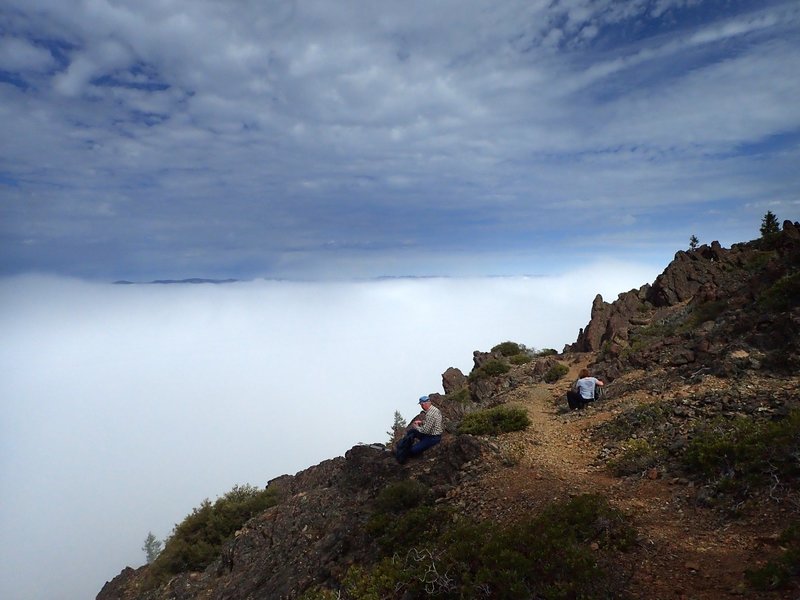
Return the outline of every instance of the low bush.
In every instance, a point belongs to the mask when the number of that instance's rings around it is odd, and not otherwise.
[[[800,577],[800,521],[795,521],[779,537],[779,543],[784,550],[778,557],[769,561],[759,569],[747,570],[745,574],[750,585],[759,590],[766,591],[787,588],[792,581]]]
[[[533,356],[538,358],[550,356],[557,355],[559,354],[557,350],[550,348],[547,348],[536,351]]]
[[[531,356],[525,353],[520,353],[509,358],[509,362],[514,365],[519,365],[526,364],[532,361],[533,359]]]
[[[800,410],[793,410],[788,417],[779,421],[755,421],[747,417],[739,417],[732,420],[717,420],[698,429],[683,455],[684,466],[691,472],[697,473],[716,485],[719,490],[730,494],[742,496],[755,489],[773,488],[795,484],[800,480]]]
[[[433,497],[430,489],[424,484],[415,480],[405,480],[388,485],[376,498],[375,507],[366,525],[367,531],[387,553],[392,553],[398,548],[406,548],[417,540],[423,531],[425,536],[438,534],[441,528],[450,523],[451,518],[444,507],[432,506]]]
[[[304,600],[325,600],[332,598],[355,600],[437,597],[446,600],[472,598],[511,599],[548,598],[619,598],[624,584],[625,569],[620,566],[617,554],[633,548],[636,532],[624,515],[610,506],[602,496],[582,495],[566,501],[555,503],[536,516],[525,515],[517,522],[504,527],[491,520],[483,523],[453,523],[451,514],[430,512],[434,517],[435,531],[415,530],[414,535],[386,550],[386,556],[370,567],[359,565],[352,567],[335,591],[318,588],[305,594]],[[406,528],[415,524],[406,522]]]
[[[652,440],[658,437],[658,433],[668,422],[671,408],[669,404],[656,402],[637,406],[620,414],[609,421],[596,428],[595,434],[618,441],[628,440],[635,435],[648,434],[648,438]]]
[[[772,259],[776,257],[776,253],[771,251],[759,251],[745,262],[744,268],[748,271],[755,272],[759,272],[763,271]]]
[[[503,356],[508,357],[516,355],[522,353],[524,347],[517,343],[509,341],[507,341],[492,347],[491,352],[495,353],[499,353]]]
[[[545,373],[543,377],[545,382],[550,383],[554,383],[560,379],[569,372],[569,368],[565,365],[561,363],[556,363]]]
[[[378,495],[375,502],[376,510],[383,513],[389,512],[394,513],[399,513],[418,506],[425,503],[430,497],[430,488],[423,483],[416,480],[405,480],[389,484]]]
[[[655,465],[661,457],[661,453],[657,447],[652,445],[647,439],[633,439],[626,443],[623,451],[608,462],[609,467],[615,475],[620,476],[638,474]]]
[[[503,406],[499,406],[489,409],[481,410],[467,414],[463,419],[458,428],[458,434],[487,435],[497,435],[508,432],[524,430],[530,425],[530,420],[525,410],[518,408]]]
[[[721,300],[711,301],[699,304],[695,306],[686,321],[680,329],[682,331],[691,331],[695,329],[700,325],[708,321],[713,321],[727,309],[728,305],[727,300],[723,299]]]
[[[488,377],[503,375],[510,370],[510,366],[502,360],[497,359],[493,359],[488,361],[479,368],[472,371],[469,377],[472,380]]]
[[[203,570],[220,555],[224,544],[253,516],[278,503],[278,494],[272,489],[261,489],[248,485],[235,487],[213,503],[207,499],[179,524],[175,526],[172,534],[166,541],[163,550],[151,565],[150,572],[152,583],[155,585],[172,575],[183,572]]]
[[[669,337],[675,334],[676,328],[675,324],[662,320],[632,330],[631,335],[631,343],[642,338],[657,338],[657,339]],[[646,344],[645,340],[641,341]]]
[[[471,396],[469,388],[467,387],[461,389],[446,396],[448,400],[461,404],[466,404],[471,402]]]
[[[763,309],[777,311],[785,311],[800,303],[800,272],[784,276],[767,289],[760,294],[757,300],[758,305]]]

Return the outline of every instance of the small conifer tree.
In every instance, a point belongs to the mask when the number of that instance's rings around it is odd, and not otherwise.
[[[163,545],[161,541],[157,539],[153,533],[149,532],[144,542],[142,549],[145,552],[147,564],[151,564],[156,559],[160,553]]]
[[[699,239],[693,233],[690,238],[689,243],[690,249],[694,250],[695,249],[697,248],[699,243]]]
[[[394,421],[391,429],[387,433],[389,436],[389,443],[391,444],[403,436],[407,426],[407,424],[405,420],[402,416],[400,412],[396,410],[394,413]]]
[[[780,231],[780,226],[777,217],[771,211],[767,211],[762,220],[762,224],[760,228],[761,237],[767,237]]]

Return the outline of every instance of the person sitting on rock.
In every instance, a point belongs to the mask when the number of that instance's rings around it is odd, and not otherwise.
[[[424,418],[415,420],[409,428],[404,436],[397,444],[395,455],[400,464],[404,464],[410,456],[416,456],[440,442],[443,431],[443,423],[441,411],[431,403],[428,395],[420,397],[418,402],[425,413]]]
[[[579,378],[574,384],[571,390],[567,392],[567,399],[570,410],[581,409],[588,403],[594,400],[597,386],[604,386],[603,381],[591,376],[588,369],[584,368],[579,373]]]

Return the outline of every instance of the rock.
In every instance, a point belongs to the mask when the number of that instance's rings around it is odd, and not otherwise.
[[[442,374],[442,386],[446,395],[457,392],[467,387],[468,381],[466,376],[458,368],[450,367]]]

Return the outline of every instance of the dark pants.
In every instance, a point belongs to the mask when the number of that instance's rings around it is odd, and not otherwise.
[[[579,392],[576,392],[571,390],[567,392],[567,399],[570,410],[581,409],[588,403],[594,399],[586,399],[581,396]]]
[[[402,439],[397,444],[395,454],[398,461],[402,464],[411,456],[419,455],[427,449],[437,444],[441,441],[441,435],[431,435],[425,434],[414,428],[410,428]]]

